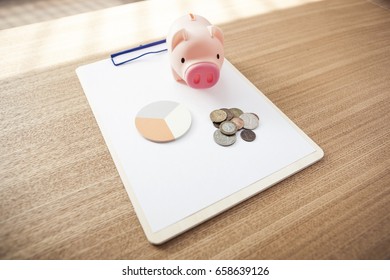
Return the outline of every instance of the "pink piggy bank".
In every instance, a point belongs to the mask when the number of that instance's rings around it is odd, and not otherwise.
[[[172,24],[167,37],[168,52],[174,78],[178,81],[185,81],[190,87],[198,89],[213,87],[218,82],[220,74],[220,70],[224,60],[224,52],[223,45],[224,41],[223,34],[220,28],[211,24],[207,19],[198,15],[189,14],[178,19]]]

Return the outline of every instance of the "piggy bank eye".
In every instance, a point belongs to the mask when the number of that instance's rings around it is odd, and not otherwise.
[[[184,63],[185,62],[185,58],[181,58],[181,63]]]
[[[217,59],[221,58],[220,57],[219,53],[218,55],[217,53]]]

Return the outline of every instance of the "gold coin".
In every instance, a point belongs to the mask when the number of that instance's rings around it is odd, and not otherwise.
[[[225,121],[227,117],[227,113],[225,111],[218,109],[219,110],[215,110],[210,113],[210,118],[212,122],[220,122]]]
[[[239,116],[244,113],[243,112],[241,109],[237,108],[230,108],[229,110],[232,112],[234,117],[241,117]]]
[[[234,117],[234,115],[229,109],[225,108],[221,108],[220,110],[222,110],[226,112],[227,114],[226,120],[229,121]]]

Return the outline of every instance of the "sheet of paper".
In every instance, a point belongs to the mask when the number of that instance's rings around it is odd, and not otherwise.
[[[219,82],[212,89],[196,90],[175,81],[171,74],[167,52],[144,57],[116,68],[108,59],[77,68],[77,73],[100,128],[112,154],[116,154],[116,165],[122,168],[129,184],[124,187],[132,189],[152,230],[157,232],[209,206],[226,197],[314,152],[312,145],[287,121],[275,107],[226,60],[222,68]],[[138,133],[134,122],[137,112],[146,105],[159,100],[170,100],[181,103],[191,111],[192,123],[190,130],[178,140],[167,143],[155,143],[147,140]],[[258,135],[254,142],[245,142],[238,136],[236,144],[228,147],[218,146],[213,139],[213,134],[216,129],[211,122],[209,116],[211,110],[222,108],[238,107],[245,112],[255,112],[260,118],[260,126],[253,131]],[[156,46],[161,49],[165,46]]]

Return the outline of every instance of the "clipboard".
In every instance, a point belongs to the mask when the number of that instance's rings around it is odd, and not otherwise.
[[[172,76],[167,53],[158,51],[166,48],[165,41],[130,52],[131,57],[141,57],[119,67],[114,66],[110,58],[80,67],[75,70],[129,197],[148,240],[154,244],[160,244],[184,232],[259,193],[316,162],[322,158],[324,154],[321,148],[300,129],[226,59],[221,70],[220,79],[216,85],[209,89],[196,90],[174,80]],[[171,100],[185,105],[193,116],[190,130],[178,140],[167,143],[156,143],[146,140],[137,132],[134,122],[137,112],[146,105],[159,100]],[[260,126],[254,130],[257,136],[256,140],[250,143],[238,138],[234,145],[227,147],[218,146],[213,139],[215,129],[208,116],[213,109],[239,107],[245,112],[254,112],[260,117]],[[152,55],[142,56],[146,48]]]

